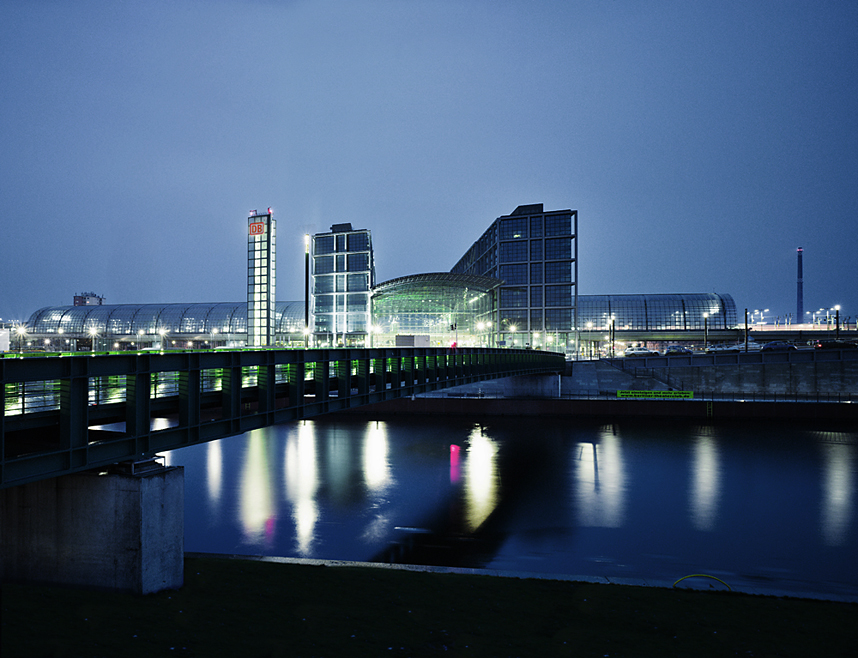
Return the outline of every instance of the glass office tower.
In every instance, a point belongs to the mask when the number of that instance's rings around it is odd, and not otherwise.
[[[577,321],[577,210],[544,211],[542,203],[517,207],[510,215],[498,217],[452,269],[452,273],[495,277],[504,281],[499,290],[495,323],[498,345],[510,347],[535,347],[564,352],[574,350]]]
[[[312,237],[312,263],[311,284],[312,330],[315,344],[321,346],[366,346],[371,318],[370,296],[375,282],[374,259],[370,231],[365,229],[353,229],[351,223],[333,224],[330,232],[317,234]]]
[[[269,208],[266,213],[260,214],[252,210],[248,219],[248,266],[247,289],[247,345],[253,347],[262,347],[274,344],[275,314],[276,242],[276,223]]]

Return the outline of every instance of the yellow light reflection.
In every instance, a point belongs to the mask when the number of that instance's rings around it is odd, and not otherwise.
[[[290,434],[286,444],[285,459],[285,478],[286,496],[292,505],[292,518],[295,525],[296,539],[296,550],[302,555],[309,555],[315,540],[315,530],[319,515],[316,493],[319,485],[318,467],[316,456],[316,441],[314,424],[303,422],[298,425],[296,434]]]
[[[855,484],[853,480],[853,465],[855,457],[855,446],[845,443],[827,443],[822,445],[824,462],[823,496],[822,500],[821,521],[823,539],[827,545],[836,546],[843,544],[850,526],[853,514],[852,503]]]
[[[222,449],[220,441],[211,441],[207,443],[206,452],[206,466],[207,486],[209,501],[213,508],[218,508],[222,493],[222,478],[223,464]]]
[[[240,488],[239,515],[246,542],[255,544],[262,543],[270,544],[273,540],[273,534],[276,517],[275,499],[272,489],[273,485],[266,447],[266,429],[252,431],[248,437],[244,463],[240,477]]]
[[[377,422],[368,423],[363,446],[363,476],[368,493],[374,500],[370,503],[374,513],[362,535],[364,541],[375,541],[384,537],[388,531],[390,523],[388,515],[379,512],[381,500],[392,482],[389,455],[389,446],[386,423]]]
[[[693,461],[692,484],[690,495],[690,506],[692,523],[698,530],[709,531],[714,528],[720,494],[720,457],[717,442],[711,436],[699,436],[695,438]]]
[[[580,521],[580,525],[591,527],[622,527],[624,519],[625,472],[620,438],[610,430],[602,430],[597,443],[580,443],[574,453],[576,475],[575,479],[576,495]]]
[[[481,428],[475,427],[469,438],[465,466],[464,496],[465,500],[465,519],[469,530],[474,531],[482,524],[495,508],[498,501],[497,446],[493,440],[483,435]]]
[[[367,488],[370,493],[379,493],[387,487],[391,480],[389,457],[388,459],[389,448],[385,424],[370,423],[364,438],[363,455],[363,467],[364,477]]]

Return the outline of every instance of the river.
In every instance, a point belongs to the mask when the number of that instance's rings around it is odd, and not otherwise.
[[[858,433],[840,428],[817,429],[785,422],[700,423],[668,420],[494,417],[483,419],[448,417],[396,417],[378,421],[354,417],[325,417],[275,426],[167,453],[167,462],[185,467],[185,551],[439,565],[550,574],[638,578],[670,582],[690,574],[706,573],[730,584],[789,591],[858,594],[858,492]]]

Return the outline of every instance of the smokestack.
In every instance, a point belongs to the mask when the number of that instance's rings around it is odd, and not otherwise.
[[[802,264],[803,248],[798,246],[797,251],[797,314],[796,323],[803,323],[803,268]]]

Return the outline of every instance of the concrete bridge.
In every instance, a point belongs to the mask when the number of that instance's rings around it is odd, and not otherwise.
[[[524,374],[563,372],[564,355],[530,350],[403,348],[397,349],[291,350],[251,350],[14,357],[0,359],[0,377],[4,392],[0,434],[0,580],[53,583],[146,593],[181,586],[183,565],[183,468],[163,466],[156,458],[157,453],[239,434],[256,428],[469,383]]]

